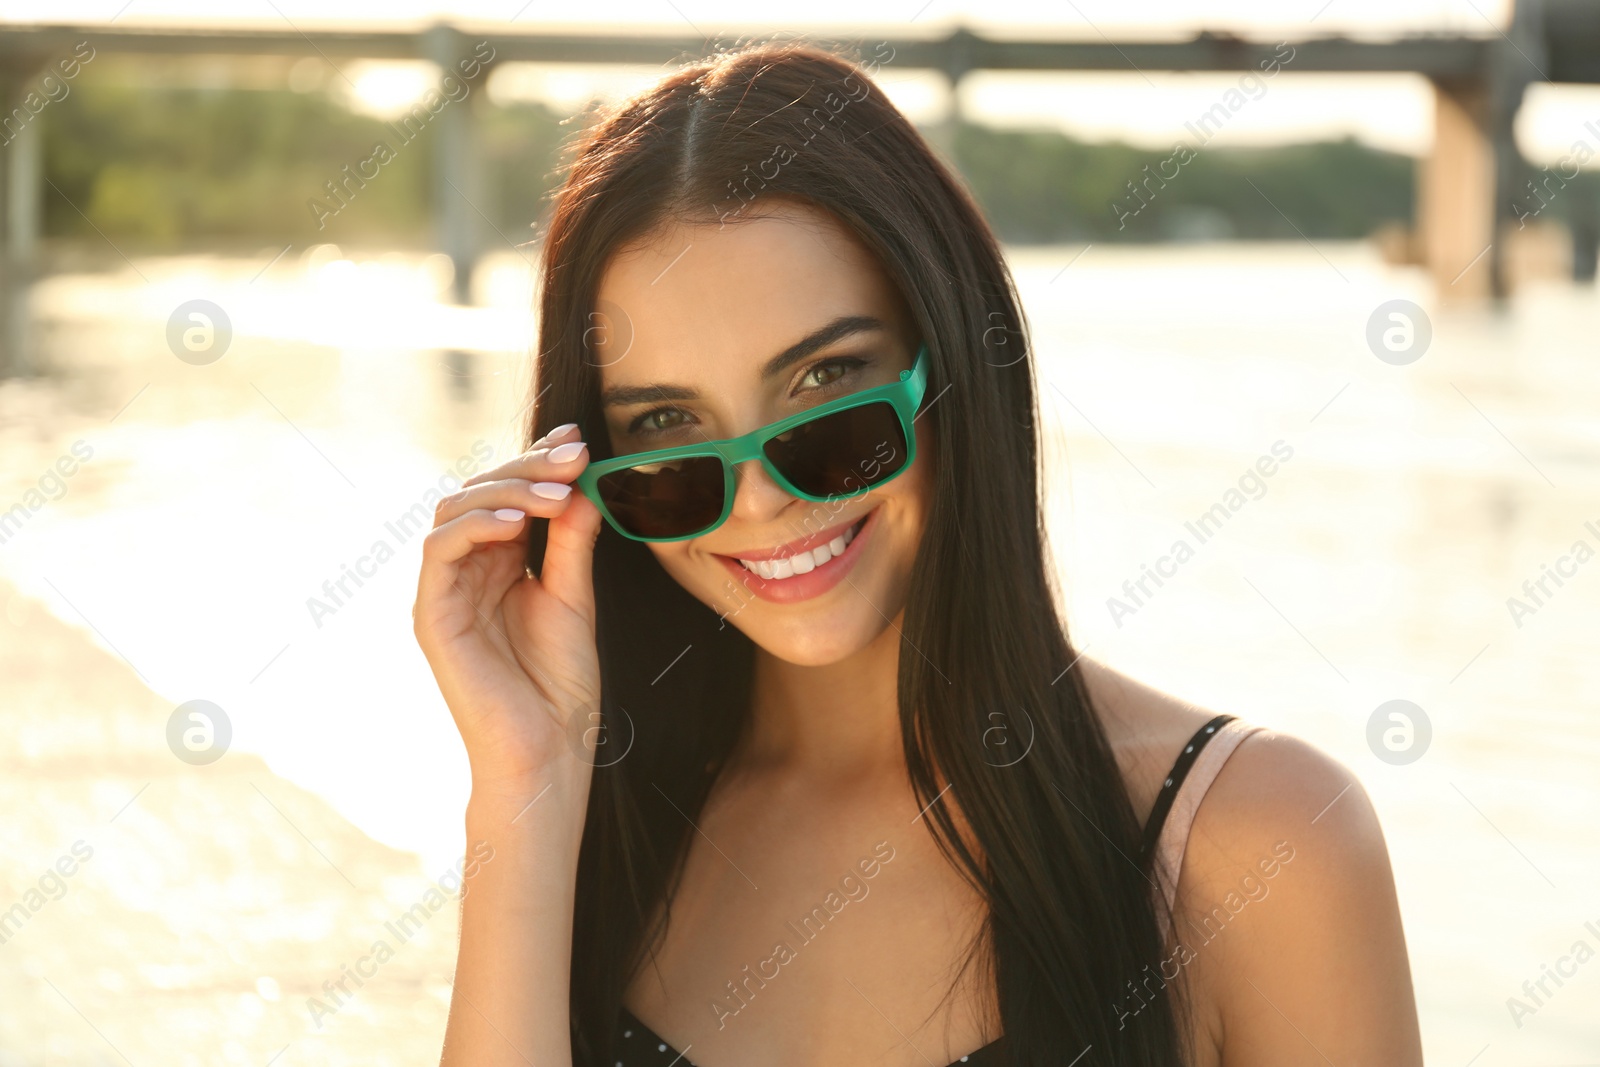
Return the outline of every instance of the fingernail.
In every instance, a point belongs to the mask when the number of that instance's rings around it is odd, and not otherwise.
[[[585,446],[584,442],[578,441],[559,446],[551,450],[549,454],[550,461],[556,463],[565,463],[576,459],[582,452]]]
[[[494,515],[498,519],[509,522],[522,520],[525,516],[524,512],[518,509],[506,508],[495,510]]]
[[[546,436],[546,440],[560,437],[577,428],[577,424],[573,423],[566,423],[552,429]]]
[[[549,482],[534,482],[530,487],[533,493],[540,497],[551,500],[563,500],[571,493],[571,486],[565,483]]]

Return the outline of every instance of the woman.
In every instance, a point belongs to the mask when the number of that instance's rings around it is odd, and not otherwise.
[[[1408,965],[1385,847],[1372,808],[1348,771],[1308,745],[1185,705],[1078,655],[1067,640],[1049,577],[1038,502],[1035,386],[1023,318],[996,242],[967,193],[858,66],[808,46],[763,44],[689,65],[605,117],[582,140],[545,235],[533,447],[440,504],[420,579],[414,627],[466,743],[472,770],[467,841],[494,851],[468,885],[444,1064],[1068,1064],[1420,1064]]]

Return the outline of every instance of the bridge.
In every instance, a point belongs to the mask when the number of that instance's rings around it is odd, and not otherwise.
[[[1434,33],[1379,41],[1324,35],[1294,41],[1294,71],[1360,74],[1407,72],[1427,77],[1435,89],[1435,144],[1418,171],[1417,248],[1442,293],[1454,298],[1503,298],[1509,291],[1504,239],[1532,190],[1531,169],[1514,146],[1513,123],[1528,86],[1537,82],[1600,83],[1600,4],[1591,0],[1517,0],[1511,26],[1476,36]],[[477,41],[491,44],[494,64],[513,62],[666,66],[712,53],[718,41],[691,35],[557,34],[502,25],[407,28],[302,29],[286,21],[282,28],[183,28],[125,25],[0,25],[0,124],[6,132],[0,176],[0,226],[5,240],[0,262],[0,374],[24,365],[27,287],[36,275],[43,181],[39,126],[24,106],[39,77],[86,39],[100,52],[166,57],[191,55],[317,57],[332,64],[339,59],[427,59],[446,69],[469,57]],[[1186,41],[993,39],[961,29],[943,37],[891,37],[884,41],[895,67],[941,71],[954,88],[970,71],[1137,71],[1244,72],[1257,70],[1277,52],[1277,44],[1205,31]],[[487,244],[472,192],[478,188],[476,133],[471,108],[444,108],[434,120],[435,216],[440,247],[456,263],[456,299],[466,303],[471,269]],[[1592,227],[1575,236],[1578,268],[1592,274],[1597,239]],[[816,36],[817,42],[860,47],[860,42]]]

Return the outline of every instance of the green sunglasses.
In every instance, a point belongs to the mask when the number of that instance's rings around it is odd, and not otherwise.
[[[926,344],[920,347],[912,369],[901,372],[897,382],[860,391],[775,422],[738,437],[637,453],[590,463],[575,481],[579,488],[598,507],[611,526],[628,539],[647,542],[671,542],[697,537],[717,528],[730,516],[735,498],[734,466],[757,459],[776,483],[796,497],[819,503],[854,498],[902,473],[915,459],[916,445],[913,423],[927,386]]]

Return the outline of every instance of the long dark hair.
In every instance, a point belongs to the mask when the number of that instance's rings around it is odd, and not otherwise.
[[[738,222],[749,203],[771,195],[797,198],[834,215],[875,252],[907,302],[932,361],[924,417],[935,427],[933,498],[905,613],[898,669],[898,710],[910,781],[920,808],[948,789],[968,827],[960,830],[947,802],[931,804],[926,822],[943,854],[988,902],[988,921],[966,958],[997,990],[1002,1057],[1014,1064],[1060,1064],[1092,1045],[1089,1062],[1165,1066],[1185,1061],[1179,1006],[1162,994],[1131,1017],[1114,1006],[1142,987],[1163,950],[1148,871],[1135,865],[1141,829],[1100,722],[1093,711],[1053,596],[1036,482],[1040,431],[1026,325],[997,242],[970,195],[859,64],[803,43],[763,43],[693,62],[598,118],[577,142],[544,235],[535,408],[528,440],[572,419],[583,425],[593,458],[608,456],[592,330],[621,328],[598,317],[595,301],[600,275],[612,253],[670,219]],[[613,1064],[612,1037],[627,979],[646,956],[656,904],[671,898],[695,818],[746,717],[753,643],[668,577],[648,549],[603,528],[594,571],[606,743],[594,776],[579,864],[571,991],[575,1063]],[[545,530],[534,523],[528,564],[539,573]],[[1011,747],[994,745],[997,725],[1009,731]]]

